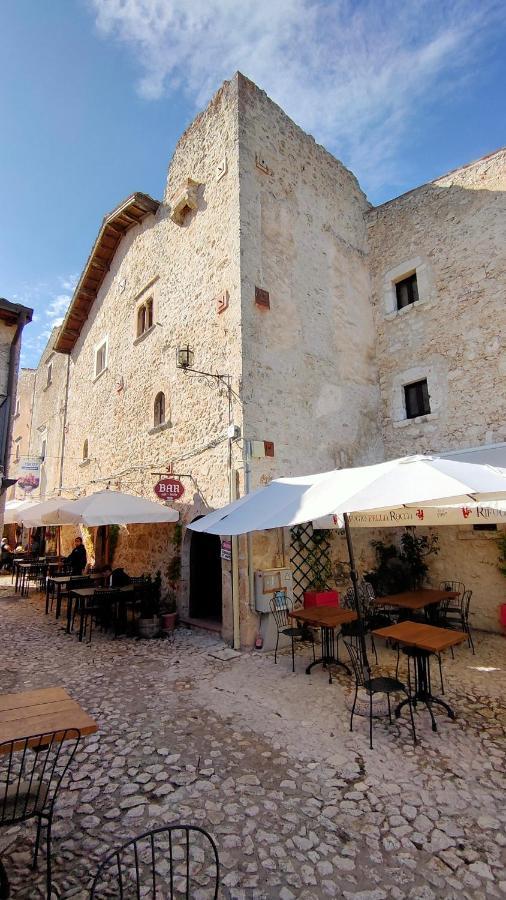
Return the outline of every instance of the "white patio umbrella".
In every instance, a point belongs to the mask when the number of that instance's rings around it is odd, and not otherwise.
[[[332,471],[313,475],[276,479],[266,486],[196,521],[189,526],[192,530],[215,534],[236,535],[251,531],[290,526],[320,519],[325,516],[343,517],[352,513],[442,505],[475,503],[493,500],[506,500],[506,470],[480,465],[432,457],[412,456],[373,465]]]
[[[189,525],[191,530],[221,535],[237,535],[252,531],[291,526],[320,519],[325,516],[343,517],[346,534],[356,609],[360,616],[357,573],[350,530],[349,514],[365,511],[450,504],[506,499],[506,470],[445,459],[420,456],[411,456],[373,465],[292,478],[281,478],[235,502]],[[362,636],[363,651],[365,656],[365,643]]]
[[[44,524],[60,525],[67,524],[83,524],[89,526],[132,524],[167,523],[173,523],[179,521],[179,513],[175,510],[144,498],[118,491],[108,490],[103,490],[70,503],[66,501],[43,517]]]
[[[61,508],[72,505],[72,501],[59,496],[43,501],[37,503],[33,503],[19,514],[22,524],[26,527],[31,528],[44,525],[51,525],[57,524],[47,519],[57,508]]]
[[[37,502],[32,499],[18,499],[16,500],[11,500],[6,503],[3,520],[5,524],[14,524],[16,523],[21,524],[22,520],[21,516],[24,511],[27,511],[35,506]]]

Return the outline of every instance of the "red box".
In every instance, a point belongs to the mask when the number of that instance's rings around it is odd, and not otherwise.
[[[336,591],[304,591],[304,608],[324,606],[339,607],[339,593]]]

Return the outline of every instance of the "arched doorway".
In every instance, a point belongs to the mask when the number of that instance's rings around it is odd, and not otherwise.
[[[196,532],[192,532],[190,548],[190,573],[189,614],[191,618],[207,620],[222,622],[222,579],[221,556],[221,541],[219,536]]]

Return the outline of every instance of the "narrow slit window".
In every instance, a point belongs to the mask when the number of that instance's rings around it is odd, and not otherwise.
[[[413,274],[396,283],[395,288],[396,286],[397,309],[399,310],[406,307],[415,302],[419,299],[416,273]]]
[[[156,396],[154,403],[154,427],[161,425],[165,423],[165,396],[163,392],[159,392]]]
[[[99,375],[105,370],[107,362],[107,344],[105,341],[96,349],[95,364],[95,378]]]
[[[430,414],[431,410],[430,405],[430,396],[428,390],[428,384],[426,378],[417,382],[404,386],[406,415],[408,419]]]
[[[87,460],[89,457],[89,448],[88,439],[85,439],[83,446],[83,461]]]

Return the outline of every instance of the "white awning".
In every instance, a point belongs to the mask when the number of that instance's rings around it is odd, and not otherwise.
[[[104,490],[81,498],[75,501],[61,501],[43,516],[43,524],[49,525],[68,524],[83,524],[89,526],[95,526],[119,524],[173,523],[179,521],[179,513],[175,510],[144,498],[122,492],[110,490]]]

